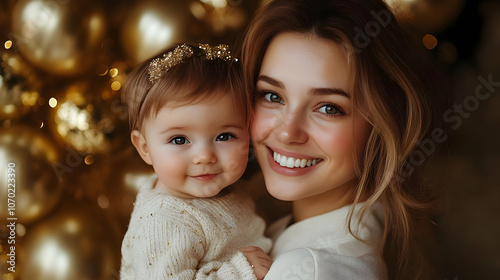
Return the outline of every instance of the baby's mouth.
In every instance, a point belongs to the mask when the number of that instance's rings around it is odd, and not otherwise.
[[[191,176],[189,176],[200,181],[209,181],[215,178],[220,172],[219,173],[209,174],[203,174]]]

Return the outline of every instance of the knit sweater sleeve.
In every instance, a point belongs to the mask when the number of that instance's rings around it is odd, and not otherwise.
[[[200,268],[196,273],[196,276],[192,279],[224,279],[231,280],[235,279],[250,280],[256,280],[256,277],[245,256],[241,252],[237,251],[229,260],[224,262],[220,261],[214,261],[203,264]]]
[[[147,216],[142,218],[140,227],[136,228],[135,235],[128,237],[135,241],[131,243],[133,248],[129,251],[134,255],[129,257],[129,273],[122,273],[129,275],[131,279],[174,279],[178,280],[207,279],[257,279],[245,256],[240,252],[234,252],[230,259],[204,262],[203,259],[212,259],[208,250],[202,226],[193,218],[186,214],[182,220],[176,219],[175,221]]]

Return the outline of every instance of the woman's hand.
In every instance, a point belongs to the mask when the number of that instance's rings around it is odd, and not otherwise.
[[[245,256],[252,267],[256,276],[258,280],[263,280],[270,268],[272,262],[270,257],[259,247],[254,246],[250,246],[240,250]]]

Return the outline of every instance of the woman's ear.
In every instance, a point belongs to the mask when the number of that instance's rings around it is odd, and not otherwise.
[[[142,133],[137,130],[133,130],[131,133],[131,141],[141,157],[147,164],[152,165],[152,162],[150,156],[149,151],[146,140]]]

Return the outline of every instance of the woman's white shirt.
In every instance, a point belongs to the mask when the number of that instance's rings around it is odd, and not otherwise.
[[[298,222],[288,226],[291,220],[291,216],[287,216],[279,220],[270,226],[267,233],[275,242],[271,254],[273,261],[271,268],[264,280],[275,280],[279,279],[294,280],[324,280],[347,279],[387,279],[386,267],[380,256],[379,249],[384,231],[383,210],[380,204],[375,205],[365,212],[362,221],[358,223],[359,219],[357,215],[364,203],[359,203],[355,208],[351,226],[353,232],[359,239],[353,236],[348,230],[347,219],[350,205],[339,209]]]

